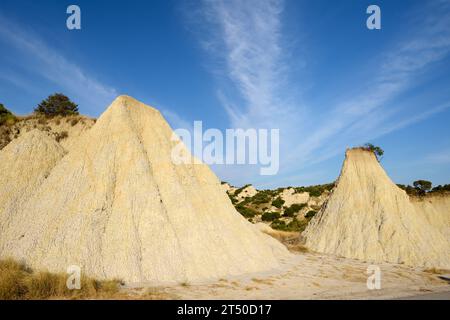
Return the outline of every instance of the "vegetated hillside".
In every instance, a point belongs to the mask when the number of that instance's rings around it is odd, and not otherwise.
[[[11,141],[20,137],[21,135],[34,129],[46,132],[65,148],[70,148],[74,140],[75,140],[84,132],[93,126],[96,120],[82,115],[59,116],[51,116],[53,117],[35,114],[25,116],[15,116],[7,121],[0,123],[0,150],[10,143]]]
[[[277,230],[286,231],[302,232],[305,229],[309,222],[322,207],[330,195],[335,183],[302,187],[293,187],[279,188],[271,190],[257,190],[250,183],[239,188],[233,186],[226,182],[222,182],[222,185],[236,209],[239,212],[252,223],[257,223],[262,222]],[[450,184],[440,185],[425,191],[417,187],[398,184],[397,186],[405,191],[413,202],[430,207],[430,203],[436,206],[443,206],[442,203],[446,205],[450,202]],[[426,216],[431,216],[428,209]],[[450,223],[450,215],[448,223]]]
[[[424,190],[418,187],[416,187],[409,185],[397,184],[397,186],[403,190],[410,196],[414,197],[418,197],[420,198],[426,196],[446,195],[450,195],[450,184],[441,185],[431,188],[431,182],[429,182],[430,184],[430,190]],[[418,180],[417,182],[421,181],[422,180]]]
[[[304,187],[292,187],[280,188],[272,190],[256,190],[252,185],[248,185],[238,188],[232,186],[225,182],[221,182],[235,208],[246,218],[253,223],[263,222],[278,230],[300,232],[304,230],[311,219],[321,208],[334,186],[334,183]]]

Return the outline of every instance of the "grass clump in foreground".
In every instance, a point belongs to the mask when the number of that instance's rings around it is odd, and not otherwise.
[[[116,280],[110,280],[100,281],[81,276],[81,288],[78,290],[68,290],[66,283],[69,275],[63,273],[37,272],[23,264],[11,259],[0,260],[0,300],[41,299],[47,299],[51,298],[62,299],[104,298],[110,297],[119,292],[120,281]]]

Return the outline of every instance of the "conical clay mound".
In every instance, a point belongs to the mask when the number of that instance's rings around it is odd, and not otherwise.
[[[175,141],[171,141],[172,131],[159,112],[129,97],[121,96],[105,111],[95,124],[54,168],[46,180],[18,211],[0,241],[1,255],[23,259],[35,268],[46,268],[52,271],[65,271],[69,265],[79,265],[84,273],[99,278],[119,278],[127,282],[190,282],[268,270],[279,266],[279,258],[287,256],[288,252],[280,243],[261,233],[236,212],[212,171],[206,165],[173,165],[171,154]]]
[[[328,201],[322,209],[313,219],[303,234],[306,246],[315,251],[374,262],[381,262],[402,263],[413,266],[436,267],[450,268],[450,244],[447,238],[424,217],[410,201],[409,196],[392,182],[380,165],[373,153],[362,149],[352,149],[347,151],[344,164],[336,186]]]

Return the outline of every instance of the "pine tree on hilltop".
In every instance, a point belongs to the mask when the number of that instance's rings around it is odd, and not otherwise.
[[[61,116],[74,115],[79,115],[78,109],[78,105],[73,102],[66,96],[60,93],[55,94],[51,95],[46,99],[41,102],[34,110],[35,113],[42,114],[48,116],[63,115]]]

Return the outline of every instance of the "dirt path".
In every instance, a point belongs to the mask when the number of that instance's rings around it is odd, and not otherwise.
[[[450,290],[450,285],[435,274],[399,265],[385,264],[378,264],[381,272],[381,290],[368,290],[367,285],[367,267],[371,264],[358,261],[310,253],[297,254],[292,258],[283,262],[282,270],[236,278],[222,279],[214,283],[196,284],[185,283],[181,285],[161,288],[152,288],[155,298],[180,299],[389,299],[433,293],[442,294],[442,297],[447,297]]]

